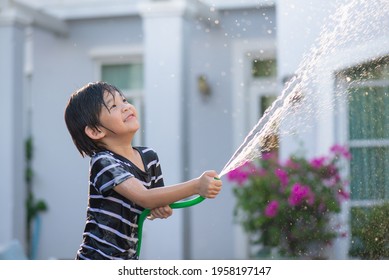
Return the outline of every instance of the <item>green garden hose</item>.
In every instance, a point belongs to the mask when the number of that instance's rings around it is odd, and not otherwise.
[[[142,241],[143,225],[145,220],[149,215],[151,211],[150,209],[144,209],[140,215],[139,217],[138,224],[138,240],[137,255],[139,258],[141,247]],[[201,202],[205,200],[205,198],[201,196],[199,196],[189,200],[175,202],[169,205],[172,209],[176,209],[190,207],[200,203]],[[213,179],[220,180],[219,178],[215,178]]]
[[[151,210],[150,209],[146,209],[144,210],[143,210],[139,217],[138,226],[138,241],[137,254],[138,258],[140,256],[140,252],[142,240],[143,224],[145,220],[149,215]],[[176,202],[169,205],[172,209],[184,208],[192,206],[197,204],[203,201],[205,198],[201,196],[199,196],[195,198],[190,200]]]

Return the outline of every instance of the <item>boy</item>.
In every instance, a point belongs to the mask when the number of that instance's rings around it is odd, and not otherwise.
[[[75,145],[83,157],[87,156],[91,157],[90,164],[89,193],[88,200],[87,219],[83,237],[83,242],[78,250],[76,259],[138,259],[136,252],[138,241],[138,217],[144,208],[152,209],[151,213],[154,218],[167,218],[172,214],[172,210],[168,205],[176,201],[198,194],[207,198],[215,198],[221,190],[222,181],[213,179],[218,176],[215,171],[206,171],[199,177],[189,181],[164,188],[163,178],[157,154],[151,148],[141,147],[132,147],[132,140],[139,127],[137,111],[133,105],[129,104],[119,89],[112,85],[102,82],[88,84],[71,95],[65,110],[65,122]]]

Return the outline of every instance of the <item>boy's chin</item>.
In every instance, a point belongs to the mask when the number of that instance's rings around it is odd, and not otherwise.
[[[140,126],[136,127],[134,127],[131,131],[132,134],[136,134],[139,130],[140,132]]]

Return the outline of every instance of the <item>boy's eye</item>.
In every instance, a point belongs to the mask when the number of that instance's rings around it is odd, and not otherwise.
[[[109,108],[112,109],[118,107],[116,106],[118,105],[114,104]]]
[[[128,100],[125,98],[123,98],[123,103],[128,103]]]

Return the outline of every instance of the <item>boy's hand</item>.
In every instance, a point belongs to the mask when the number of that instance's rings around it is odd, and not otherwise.
[[[173,212],[173,211],[170,206],[167,205],[167,206],[160,207],[152,209],[148,218],[150,220],[152,220],[156,218],[165,219],[171,216]]]
[[[222,181],[214,178],[218,178],[218,174],[214,171],[205,171],[199,178],[199,189],[198,193],[203,197],[212,199],[216,197],[219,193],[221,191]]]

